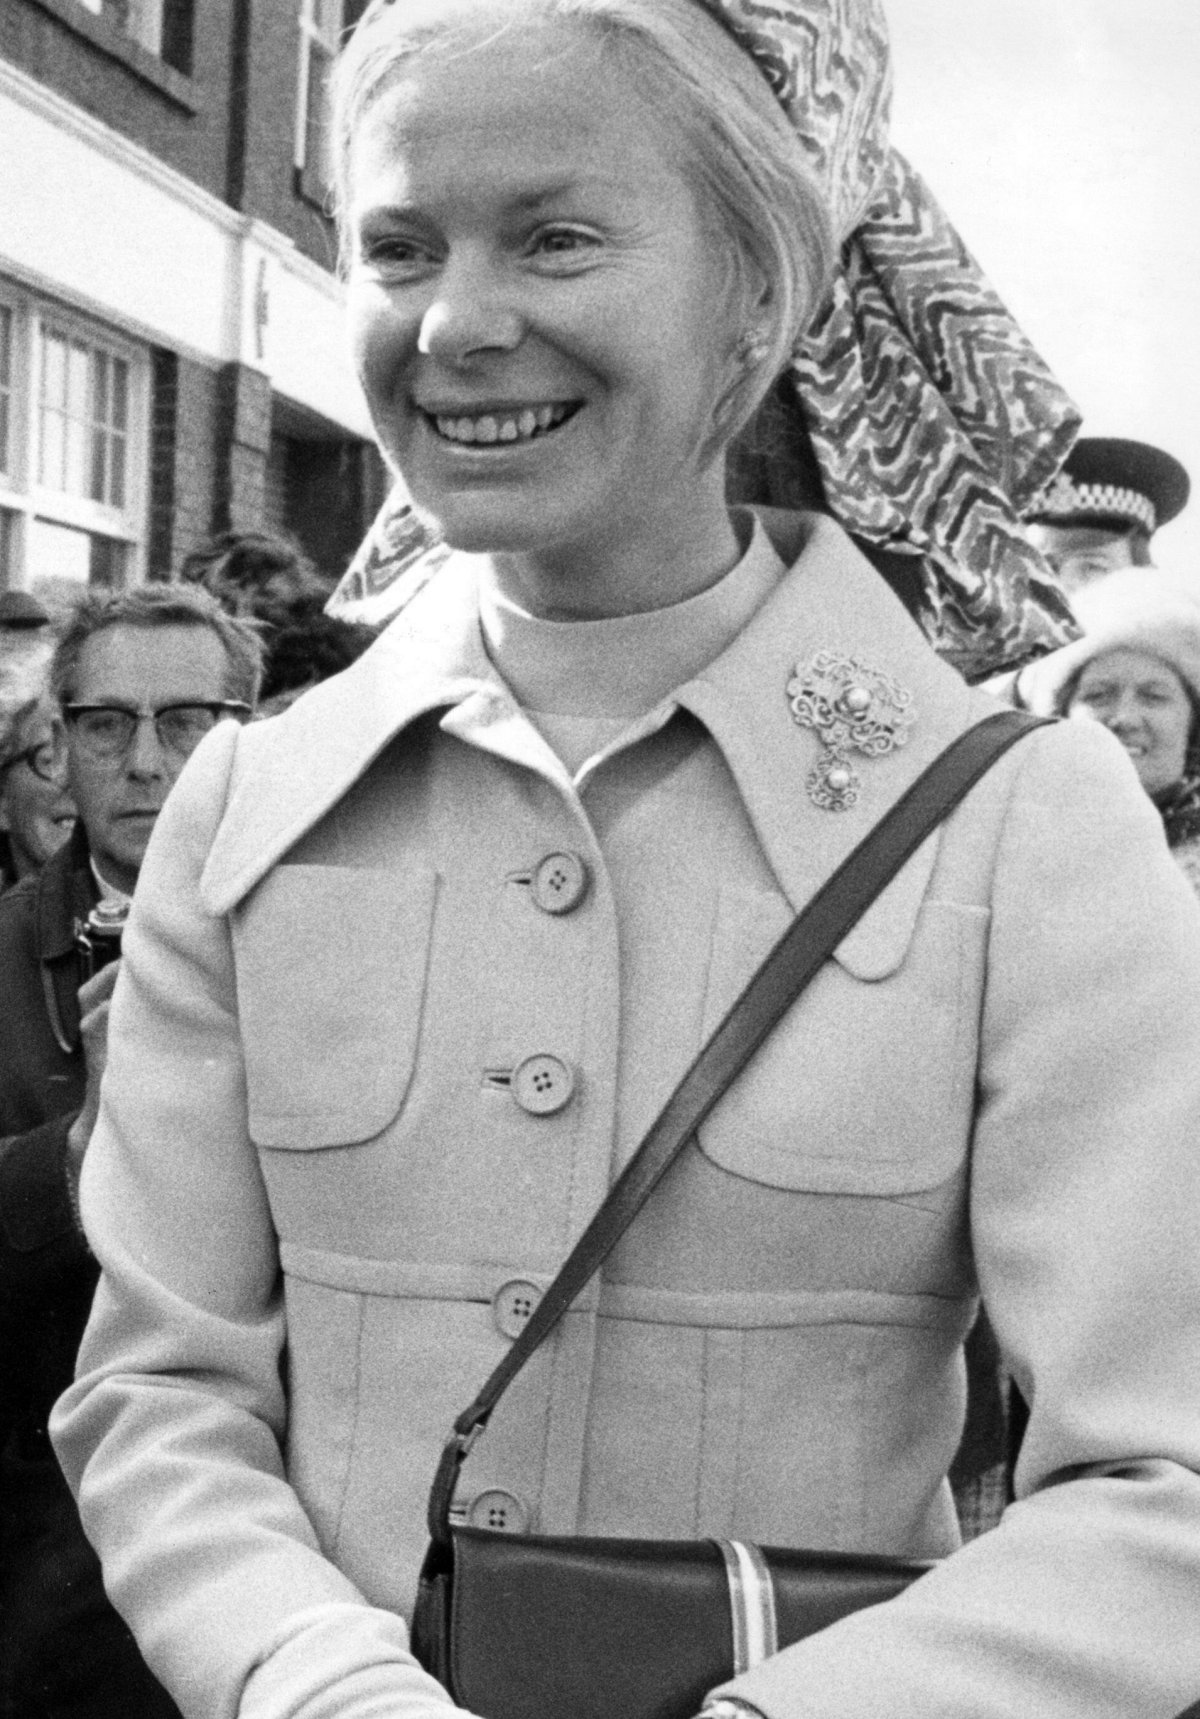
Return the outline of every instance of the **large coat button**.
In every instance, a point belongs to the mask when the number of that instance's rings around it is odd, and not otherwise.
[[[586,864],[577,854],[566,850],[549,854],[540,862],[532,874],[531,885],[532,898],[537,907],[547,914],[560,915],[569,913],[583,901],[589,887],[589,873]]]
[[[571,1100],[575,1087],[575,1076],[569,1065],[554,1054],[540,1053],[525,1058],[513,1071],[511,1081],[512,1094],[519,1106],[531,1115],[551,1115],[565,1107]]]
[[[489,1488],[473,1499],[466,1513],[466,1519],[469,1526],[501,1532],[523,1533],[528,1523],[528,1510],[518,1497],[505,1489]]]
[[[508,1280],[496,1290],[492,1299],[493,1319],[498,1330],[507,1337],[514,1339],[520,1334],[541,1298],[541,1292],[537,1285],[528,1280],[518,1279]]]

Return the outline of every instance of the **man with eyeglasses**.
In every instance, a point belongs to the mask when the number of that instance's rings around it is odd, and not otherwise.
[[[97,1107],[113,961],[89,980],[88,970],[119,946],[110,931],[121,923],[160,811],[187,758],[219,720],[251,715],[261,672],[261,649],[253,631],[196,588],[152,583],[117,596],[87,596],[63,634],[51,664],[50,685],[59,716],[55,739],[60,775],[79,812],[74,833],[43,867],[0,898],[0,1407],[0,1719],[164,1719],[176,1710],[143,1664],[127,1631],[104,1597],[99,1570],[45,1436],[50,1407],[69,1382],[98,1273],[77,1222],[77,1180]]]

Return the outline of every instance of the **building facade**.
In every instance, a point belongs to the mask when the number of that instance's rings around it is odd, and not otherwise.
[[[187,552],[221,530],[262,529],[290,531],[331,579],[340,574],[384,494],[385,478],[348,358],[328,201],[326,75],[341,35],[362,9],[362,0],[4,0],[0,7],[0,586],[44,591],[168,576]]]

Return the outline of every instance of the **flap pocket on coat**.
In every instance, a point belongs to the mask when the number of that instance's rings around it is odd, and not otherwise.
[[[246,1062],[250,1134],[260,1146],[303,1150],[362,1142],[380,1133],[398,1114],[411,1079],[419,1037],[437,879],[431,868],[410,866],[386,870],[284,864],[274,868],[234,914],[233,929],[239,1009]]]
[[[967,1150],[973,1098],[980,974],[987,914],[928,898],[913,919],[902,905],[912,936],[892,939],[894,955],[881,973],[844,944],[768,1038],[698,1132],[700,1148],[712,1162],[735,1174],[778,1188],[810,1192],[894,1197],[934,1188],[955,1171]],[[706,999],[704,1031],[710,1031],[788,920],[786,904],[765,894],[725,890],[718,905]]]

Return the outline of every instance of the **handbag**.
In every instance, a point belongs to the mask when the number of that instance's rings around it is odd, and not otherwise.
[[[693,1062],[522,1329],[469,1408],[459,1416],[437,1467],[428,1506],[429,1546],[423,1564],[411,1635],[413,1653],[462,1707],[489,1719],[690,1719],[713,1687],[860,1608],[892,1598],[931,1565],[893,1557],[772,1548],[728,1540],[673,1541],[513,1535],[451,1523],[451,1500],[459,1469],[504,1392],[589,1281],[724,1091],[876,896],[998,757],[1040,721],[1018,711],[989,716],[960,737],[930,765],[793,920]]]

